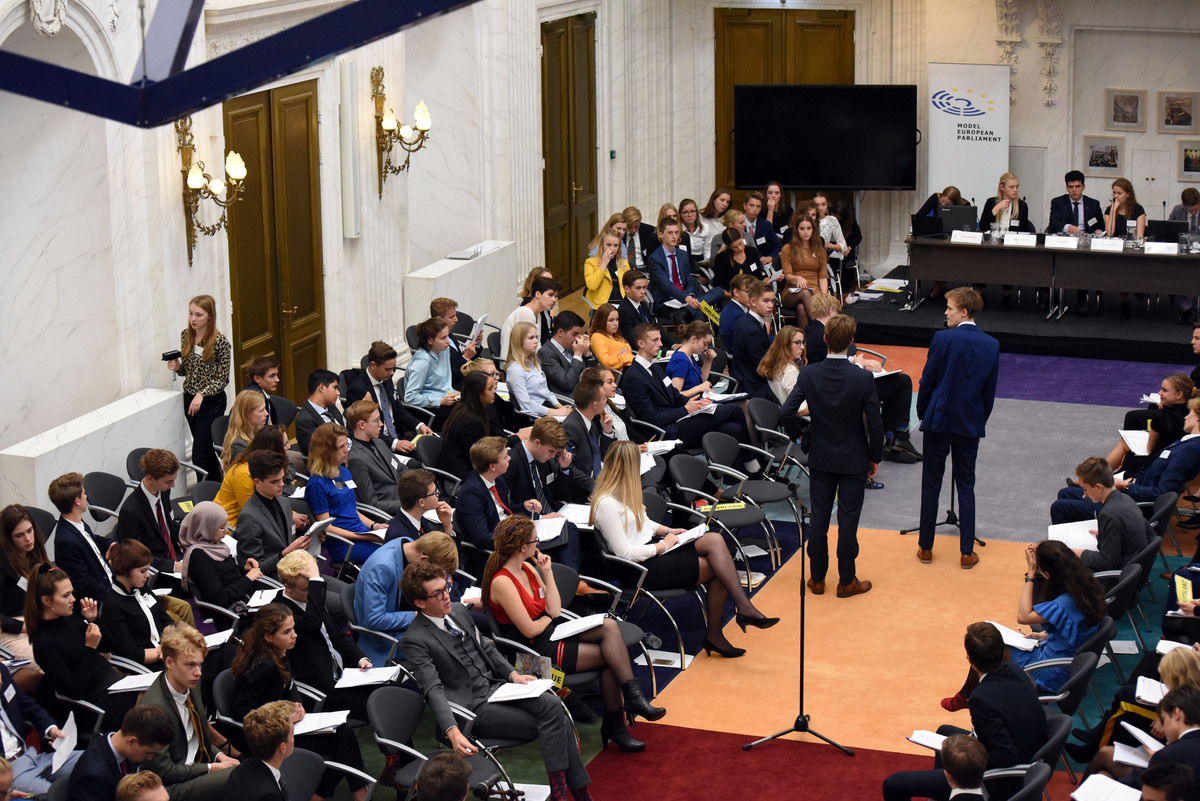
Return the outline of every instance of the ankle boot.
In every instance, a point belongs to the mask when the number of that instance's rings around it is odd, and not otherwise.
[[[667,711],[663,708],[652,706],[645,697],[642,688],[636,679],[632,679],[620,686],[624,700],[624,709],[631,715],[641,716],[647,720],[653,721],[662,718]]]
[[[603,750],[607,747],[608,741],[612,741],[624,752],[642,752],[645,748],[645,743],[634,739],[629,733],[625,725],[624,712],[619,710],[609,712],[605,711],[600,732]]]

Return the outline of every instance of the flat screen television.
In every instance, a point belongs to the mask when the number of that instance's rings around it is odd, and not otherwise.
[[[735,178],[738,189],[762,188],[770,181],[778,181],[787,189],[915,190],[916,186],[917,92],[916,85],[742,85],[734,87],[734,144]]]

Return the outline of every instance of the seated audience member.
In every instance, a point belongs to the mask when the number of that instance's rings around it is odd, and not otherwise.
[[[291,702],[282,700],[267,703],[248,712],[243,719],[243,732],[250,755],[231,771],[226,789],[230,796],[244,801],[285,801],[289,798],[281,774],[282,763],[295,751],[294,720],[298,712]]]
[[[1026,549],[1027,568],[1023,591],[1018,607],[1017,622],[1023,624],[1038,624],[1043,628],[1027,635],[1040,642],[1030,651],[1012,650],[1009,655],[1013,664],[1021,668],[1051,659],[1072,658],[1079,646],[1095,633],[1098,624],[1107,613],[1104,591],[1079,558],[1060,541],[1047,540],[1036,544],[1029,544]],[[979,684],[979,673],[972,669],[959,693],[942,701],[942,706],[949,711],[957,711],[967,706],[972,693]],[[1034,678],[1038,686],[1054,694],[1070,675],[1067,667],[1056,667],[1038,671]],[[1035,604],[1033,584],[1038,574],[1045,579],[1040,599]]]
[[[781,237],[789,228],[794,210],[788,206],[783,198],[783,192],[781,184],[775,181],[770,181],[763,191],[765,202],[761,214],[762,218],[771,225],[776,234]]]
[[[805,331],[793,326],[782,326],[772,342],[766,354],[757,366],[757,374],[765,380],[776,401],[781,404],[785,402],[796,382],[800,369],[804,366],[805,342]],[[806,414],[807,410],[801,410],[799,414]]]
[[[680,218],[677,208],[672,203],[668,202],[661,205],[658,211],[655,222],[655,230],[657,231],[659,224],[665,219],[673,219],[679,222]],[[679,251],[689,256],[689,268],[690,270],[690,257],[693,251],[691,244],[690,236],[680,223],[680,239],[677,247]],[[659,239],[661,248],[662,239],[660,234]]]
[[[366,697],[374,687],[335,689],[336,683],[347,669],[369,670],[373,666],[350,634],[350,623],[341,609],[331,610],[327,603],[329,586],[320,574],[315,558],[305,551],[297,551],[281,560],[278,573],[284,589],[277,601],[292,612],[295,622],[296,644],[293,649],[294,679],[315,688],[327,697],[326,707],[332,709],[350,709],[352,718],[366,720]]]
[[[231,668],[235,681],[233,705],[228,714],[239,720],[264,704],[279,701],[293,702],[293,720],[297,722],[304,717],[304,708],[295,683],[290,653],[297,640],[294,617],[290,608],[278,603],[270,603],[256,612],[253,625],[242,634],[242,642]],[[332,733],[305,735],[299,738],[301,746],[331,760],[363,771],[362,753],[349,726],[343,722]],[[322,798],[328,798],[344,774],[326,769],[315,793]],[[366,780],[346,773],[346,780],[357,801],[364,801],[366,794]]]
[[[204,801],[223,801],[225,785],[230,776],[229,769],[238,766],[238,751],[209,722],[199,686],[208,649],[203,636],[194,628],[180,623],[165,629],[162,639],[164,669],[142,696],[141,703],[154,706],[165,712],[171,722],[171,736],[166,746],[151,757],[146,766],[161,778],[171,798]]]
[[[418,774],[414,791],[417,801],[466,801],[470,790],[471,769],[469,764],[455,753],[441,753],[431,758],[423,765]]]
[[[222,470],[228,470],[236,456],[243,452],[258,431],[267,425],[268,415],[267,404],[261,392],[246,390],[236,395],[229,418],[228,427],[223,443],[221,458]]]
[[[699,263],[708,259],[708,254],[712,237],[712,229],[706,221],[700,218],[698,207],[695,201],[690,198],[686,198],[680,202],[678,218],[680,222],[682,236],[687,237],[689,242],[688,251],[693,268],[699,269]]]
[[[268,415],[267,424],[276,425],[275,411],[271,402],[271,395],[276,392],[281,380],[279,373],[279,363],[276,358],[269,356],[260,356],[253,359],[247,368],[249,383],[244,387],[244,391],[252,391],[260,393],[264,398]]]
[[[92,600],[98,603],[106,597],[114,579],[103,554],[113,541],[94,534],[82,516],[88,507],[81,473],[71,472],[52,480],[48,489],[48,497],[61,514],[54,530],[55,563],[72,578],[73,586],[78,585],[78,598]],[[34,583],[31,577],[28,584]]]
[[[619,440],[631,440],[630,423],[626,401],[618,392],[616,372],[610,369],[601,367],[594,367],[585,371],[581,378],[581,382],[588,382],[600,385],[605,399],[605,409],[613,419],[613,436]],[[643,446],[643,452],[649,450]]]
[[[1163,451],[1133,478],[1114,479],[1114,488],[1125,491],[1135,502],[1152,501],[1166,492],[1182,492],[1200,473],[1200,411],[1200,396],[1187,401],[1188,412],[1184,421],[1186,434],[1172,447]],[[1059,490],[1058,499],[1051,505],[1051,521],[1057,523],[1091,519],[1097,515],[1096,505],[1078,486]]]
[[[650,705],[633,673],[628,651],[616,622],[608,618],[599,626],[575,636],[551,641],[561,617],[563,605],[555,582],[550,558],[538,551],[538,541],[534,523],[521,515],[504,519],[494,532],[495,550],[489,558],[483,576],[482,599],[500,627],[497,634],[529,646],[542,655],[549,657],[557,668],[569,673],[599,669],[604,712],[601,734],[602,749],[611,739],[624,752],[639,752],[645,750],[645,743],[634,739],[625,727],[625,715],[639,715],[651,721],[665,716],[666,710]]]
[[[1170,221],[1188,222],[1188,233],[1194,236],[1200,235],[1200,191],[1191,186],[1183,190],[1181,194],[1181,203],[1173,207],[1168,217]]]
[[[555,280],[554,274],[544,267],[538,267],[531,269],[526,275],[519,295],[522,305],[529,305],[534,299],[533,283],[539,279]],[[539,341],[547,341],[553,333],[553,322],[555,314],[553,305],[547,307],[543,307],[538,314],[536,323],[539,333]],[[560,294],[564,291],[560,288],[556,294]]]
[[[772,224],[759,216],[764,204],[764,198],[761,192],[753,190],[745,195],[743,202],[743,209],[745,222],[743,235],[748,245],[758,250],[762,264],[770,265],[778,258],[782,244]]]
[[[1051,199],[1047,234],[1070,235],[1075,236],[1081,233],[1104,234],[1105,219],[1098,200],[1084,195],[1085,181],[1084,174],[1077,170],[1071,170],[1064,175],[1066,194]],[[1077,292],[1076,314],[1083,316],[1088,315],[1088,291],[1080,288]]]
[[[4,697],[0,701],[0,730],[4,734],[0,740],[0,755],[8,766],[11,777],[10,791],[41,797],[45,795],[54,781],[70,775],[82,752],[73,750],[58,771],[53,771],[54,751],[48,746],[64,736],[50,715],[32,698],[24,693],[14,682],[7,668],[0,664],[0,693]],[[38,750],[28,746],[27,740],[33,733],[37,733]],[[66,686],[59,686],[63,694],[71,694]]]
[[[981,677],[968,703],[972,729],[987,752],[987,769],[1005,768],[1029,763],[1032,756],[1045,742],[1045,715],[1032,682],[1016,664],[1005,659],[1005,647],[998,629],[990,623],[976,622],[967,627],[964,643],[972,674]],[[883,782],[884,801],[900,801],[912,798],[928,798],[937,801],[948,801],[952,792],[943,769],[926,771],[910,771],[894,773]],[[998,783],[988,788],[992,795],[1006,798],[1021,786],[1019,779],[1014,782]],[[966,729],[945,725],[938,728],[939,735],[969,734]]]
[[[748,393],[751,397],[770,398],[770,392],[766,382],[757,372],[757,366],[768,351],[772,339],[773,315],[775,304],[775,293],[772,285],[764,282],[757,282],[748,289],[749,312],[738,320],[735,332],[735,345],[729,365],[732,374],[739,382],[738,391]]]
[[[1141,774],[1141,797],[1143,801],[1187,801],[1193,797],[1193,789],[1196,773],[1189,764],[1165,763],[1148,769]]]
[[[622,212],[614,212],[600,229],[600,233],[589,243],[587,251],[588,258],[597,256],[600,251],[602,241],[605,235],[611,232],[618,237],[619,245],[619,258],[630,263],[630,256],[626,241],[627,227]]]
[[[1113,471],[1123,470],[1127,474],[1133,474],[1157,457],[1162,450],[1178,441],[1184,434],[1184,419],[1187,413],[1187,400],[1199,394],[1191,378],[1183,373],[1172,373],[1163,379],[1160,389],[1158,404],[1151,404],[1150,408],[1129,410],[1124,417],[1121,430],[1149,430],[1147,444],[1147,457],[1133,455],[1123,438],[1118,439],[1107,460]]]
[[[354,493],[358,502],[373,506],[391,515],[398,513],[401,507],[395,489],[401,471],[396,462],[407,465],[410,460],[392,451],[378,438],[383,428],[378,406],[374,402],[365,400],[353,403],[346,410],[347,427],[351,434],[350,450],[347,460],[347,466],[354,484]]]
[[[243,508],[235,534],[238,545],[238,559],[243,563],[253,558],[264,575],[275,578],[278,561],[295,550],[307,551],[311,543],[310,534],[295,535],[294,517],[289,499],[283,495],[286,458],[268,449],[252,453],[247,462],[250,477],[253,483],[254,492]]]
[[[733,277],[729,284],[730,302],[726,304],[721,313],[718,333],[723,347],[727,354],[733,354],[736,341],[736,326],[741,317],[749,313],[749,288],[759,280],[753,275],[748,273],[741,273]]]
[[[912,412],[912,379],[905,373],[901,372],[876,379],[876,389],[880,399],[885,435],[884,459],[904,464],[913,464],[924,458],[910,440],[910,420]],[[815,364],[825,360],[828,350],[825,341],[825,326],[843,308],[841,303],[834,295],[823,294],[814,296],[811,304],[813,317],[805,331],[807,364]],[[857,352],[856,346],[852,342],[846,355],[858,366],[873,373],[883,372],[882,363]]]
[[[1190,787],[1190,799],[1200,798],[1200,689],[1188,686],[1174,689],[1165,695],[1158,706],[1167,745],[1152,753],[1146,773],[1162,766],[1177,765],[1189,767],[1192,772],[1192,783]],[[1141,776],[1135,772],[1126,776],[1126,782],[1136,787]]]
[[[164,789],[161,780],[154,772],[135,773],[141,763],[148,762],[173,740],[172,723],[166,712],[158,707],[148,704],[139,704],[126,713],[118,730],[106,735],[93,737],[71,771],[67,796],[73,801],[114,801],[118,786],[124,776],[153,776],[159,789]],[[166,799],[167,795],[163,790],[161,797]]]
[[[462,369],[465,365],[476,357],[480,348],[483,335],[482,329],[476,339],[463,345],[455,339],[454,335],[458,322],[457,301],[449,298],[436,298],[430,302],[430,317],[445,320],[450,327],[449,352],[452,385],[455,390],[460,390],[464,376]]]
[[[223,540],[228,532],[228,523],[224,510],[214,502],[202,502],[195,505],[181,524],[180,538],[184,553],[181,573],[183,588],[190,591],[200,600],[238,611],[235,607],[244,604],[255,590],[254,584],[263,574],[254,558],[245,558],[243,568],[239,566],[229,547]],[[228,626],[228,621],[216,618],[218,626]]]
[[[725,291],[725,298],[729,297],[731,283],[736,276],[743,274],[751,274],[756,280],[766,278],[771,271],[763,266],[758,249],[746,244],[739,230],[735,227],[728,227],[719,239],[719,247],[712,258],[713,283]]]
[[[359,575],[354,596],[354,612],[360,626],[398,638],[402,635],[416,614],[409,606],[401,604],[401,598],[397,591],[405,566],[413,562],[427,561],[435,565],[445,575],[452,576],[458,568],[457,550],[452,539],[443,532],[432,532],[415,540],[405,537],[399,537],[385,544],[367,561]],[[381,638],[365,632],[360,635],[358,645],[374,665],[383,666],[387,663],[389,643]],[[400,660],[403,656],[397,651],[395,659]]]
[[[398,480],[397,493],[402,509],[390,522],[385,537],[385,543],[401,537],[413,539],[420,537],[427,522],[423,516],[428,512],[433,512],[438,518],[443,531],[450,536],[454,536],[451,524],[451,517],[454,511],[446,501],[440,500],[440,492],[435,475],[429,471],[422,469],[413,469],[404,472]]]
[[[629,262],[632,268],[645,272],[649,255],[660,247],[658,232],[655,226],[643,221],[640,210],[631,206],[623,210],[622,214],[624,219],[627,231],[627,237],[626,246]]]
[[[677,335],[680,340],[680,347],[672,353],[665,368],[666,376],[670,379],[672,386],[686,398],[701,396],[712,388],[708,378],[716,352],[712,347],[712,331],[708,323],[701,321],[695,321],[677,329]]]
[[[496,704],[487,702],[493,686],[507,682],[527,683],[534,678],[517,672],[503,658],[490,639],[480,636],[469,612],[450,600],[450,579],[435,565],[419,563],[406,567],[401,586],[404,598],[419,611],[402,640],[402,647],[435,718],[436,728],[459,756],[468,757],[479,751],[462,732],[448,704],[461,703],[477,715],[470,727],[471,736],[539,737],[542,747],[543,758],[549,778],[551,801],[592,801],[587,787],[590,782],[565,711],[557,698],[544,692],[539,698]]]
[[[450,360],[450,324],[441,318],[430,318],[417,326],[418,349],[413,355],[404,377],[404,404],[421,408],[434,413],[433,428],[438,431],[448,416],[457,396],[453,394]]]
[[[679,253],[680,227],[675,218],[667,217],[660,222],[659,231],[663,246],[651,254],[646,265],[655,295],[655,312],[660,315],[679,316],[696,320],[706,319],[705,314],[701,309],[701,303],[706,302],[715,307],[724,296],[724,292],[719,287],[715,287],[702,294],[690,270],[690,261],[685,254]]]
[[[331,559],[335,564],[349,560],[361,566],[379,546],[381,535],[374,532],[385,530],[388,524],[373,521],[358,511],[354,489],[349,484],[353,481],[346,465],[349,452],[349,437],[347,429],[329,422],[318,428],[310,444],[309,465],[310,478],[305,497],[317,521],[332,517],[336,521],[325,530],[351,541],[352,547],[337,541],[328,541],[327,546]]]
[[[471,470],[470,450],[473,444],[481,438],[494,435],[504,435],[504,428],[496,405],[496,389],[498,382],[494,372],[475,372],[467,376],[463,386],[462,395],[442,432],[443,444],[436,467],[459,478],[465,477]]]
[[[603,536],[608,549],[615,555],[641,563],[648,570],[644,586],[648,589],[692,588],[700,584],[707,585],[708,628],[702,645],[707,654],[713,651],[726,658],[741,657],[746,651],[733,647],[723,635],[723,611],[727,597],[732,597],[736,611],[735,621],[741,627],[769,628],[778,622],[779,618],[766,618],[751,602],[738,578],[732,557],[720,534],[710,531],[698,539],[676,548],[678,537],[683,531],[650,520],[646,514],[640,478],[640,456],[635,444],[619,442],[610,447],[594,491],[590,522]]]
[[[179,469],[179,461],[172,452],[162,449],[151,449],[141,457],[139,464],[145,475],[139,483],[138,491],[131,492],[122,503],[113,536],[119,541],[132,539],[142,543],[151,552],[153,568],[161,572],[174,573],[180,570],[180,550],[178,540],[178,525],[172,517],[169,492],[175,485]]]
[[[393,376],[395,372],[397,355],[394,348],[382,341],[375,341],[367,354],[367,365],[348,386],[348,398],[341,400],[345,406],[359,400],[372,400],[380,407],[383,429],[381,436],[387,446],[397,453],[408,454],[414,449],[410,434],[430,434],[433,430],[420,421],[397,400]]]
[[[642,324],[635,329],[635,339],[639,355],[622,376],[621,388],[628,405],[635,417],[664,429],[667,437],[681,439],[685,448],[698,447],[703,434],[709,431],[721,431],[744,441],[747,435],[742,412],[738,407],[727,404],[719,405],[714,413],[687,417],[712,402],[702,398],[687,399],[671,385],[664,385],[652,362],[661,348],[661,337],[658,326]]]
[[[702,254],[705,259],[710,259],[714,257],[721,242],[721,236],[725,228],[722,218],[728,210],[732,199],[732,193],[726,189],[720,188],[713,191],[706,205],[700,212],[701,219],[708,225],[710,232],[709,249]]]
[[[0,510],[0,624],[0,644],[12,652],[16,658],[32,660],[33,655],[23,620],[27,586],[39,564],[50,562],[45,547],[45,539],[27,508],[18,504],[11,504]],[[14,672],[18,685],[28,692],[32,691],[40,674],[34,663]]]
[[[803,328],[811,317],[811,301],[815,293],[827,293],[829,282],[827,270],[827,252],[820,246],[818,230],[807,217],[799,213],[794,216],[793,225],[794,237],[783,248],[780,259],[787,289],[782,296],[782,306],[796,310],[798,324]]]
[[[286,458],[287,448],[287,436],[283,428],[276,426],[264,426],[254,437],[249,446],[236,457],[226,470],[214,501],[224,509],[232,526],[238,527],[241,510],[254,494],[254,484],[249,472],[249,460],[255,453],[266,452],[278,453]]]
[[[610,369],[622,370],[633,360],[633,349],[620,333],[620,313],[616,305],[606,303],[599,306],[593,317],[588,334],[590,347],[597,363]]]
[[[575,457],[567,450],[568,438],[559,420],[544,416],[533,424],[528,439],[510,447],[510,463],[505,475],[513,508],[523,508],[543,518],[560,518],[559,508],[570,499],[570,467]],[[557,538],[547,542],[543,548],[552,558],[569,566],[578,571],[580,567],[580,547],[578,530],[573,523],[567,522],[561,535]]]
[[[963,198],[959,189],[952,185],[947,187],[940,192],[931,194],[913,216],[930,217],[938,216],[940,206],[969,206],[971,202]],[[930,291],[920,302],[941,298],[945,290],[945,281],[939,280],[934,282]]]
[[[985,798],[983,786],[985,771],[988,765],[988,752],[984,745],[970,734],[958,733],[948,735],[934,756],[934,770],[909,772],[892,774],[884,783],[884,801],[895,801],[912,798],[902,784],[927,777],[930,785],[929,789],[937,791],[929,799],[948,799],[952,797],[958,801],[981,801]],[[945,787],[941,785],[936,776],[940,772],[944,775]],[[956,727],[944,726],[940,729],[959,731]]]
[[[1134,500],[1127,495],[1115,489],[1112,471],[1107,462],[1100,457],[1090,457],[1076,467],[1075,473],[1078,485],[1084,495],[1098,507],[1097,550],[1074,549],[1085,565],[1093,571],[1120,570],[1140,552],[1154,535],[1153,529]]]
[[[572,454],[569,470],[569,487],[568,498],[571,503],[589,504],[595,478],[599,474],[604,454],[615,439],[612,427],[612,416],[605,411],[606,399],[600,385],[594,382],[579,381],[574,390],[575,409],[562,422],[562,427],[567,436],[569,450]]]
[[[606,229],[601,233],[598,252],[586,259],[584,267],[585,296],[594,308],[606,303],[619,304],[624,297],[621,279],[630,268],[629,262],[621,255],[621,238],[619,233],[612,229]]]
[[[56,692],[97,705],[115,719],[123,716],[136,700],[130,693],[108,694],[108,688],[122,676],[109,662],[101,649],[101,629],[95,624],[99,605],[89,597],[80,601],[78,615],[71,579],[63,570],[43,562],[29,583],[25,618],[35,659],[44,674],[35,691],[42,704],[54,708]],[[0,687],[6,696],[16,691],[6,670],[0,677],[5,685]]]
[[[1035,233],[1037,229],[1028,217],[1028,205],[1019,200],[1019,178],[1013,173],[1007,172],[1000,176],[996,198],[987,198],[982,209],[979,224],[980,231],[989,231],[993,223],[998,224],[1003,232],[1016,231]],[[1013,308],[1011,293],[1012,285],[1002,285],[1002,310],[1009,310]]]
[[[546,375],[542,368],[537,354],[538,342],[536,331],[532,323],[518,322],[512,329],[505,366],[505,379],[512,399],[518,411],[527,416],[538,418],[545,414],[564,416],[570,412],[570,407],[561,404],[549,388]]]
[[[846,200],[840,200],[830,207],[830,216],[836,219],[844,233],[847,250],[841,262],[841,289],[857,300],[858,280],[859,276],[857,265],[863,237],[861,229],[856,218],[853,204]]]
[[[146,589],[151,559],[150,551],[137,540],[125,540],[115,544],[109,549],[108,558],[114,574],[113,588],[101,606],[98,622],[106,634],[108,645],[112,653],[155,670],[160,669],[162,656],[160,646],[162,632],[172,624],[164,601]]]
[[[584,322],[580,316],[569,310],[556,315],[551,339],[539,348],[537,355],[551,393],[570,396],[583,370],[594,363],[590,350],[589,336],[584,330]]]
[[[636,326],[645,322],[658,325],[658,319],[646,297],[650,280],[648,275],[637,270],[629,270],[622,279],[626,297],[618,307],[619,335],[637,351],[633,338],[633,331]],[[674,341],[668,336],[664,335],[663,342],[668,347],[675,346]]]
[[[829,267],[837,276],[841,277],[843,263],[850,250],[840,223],[833,214],[827,193],[817,191],[812,200],[817,212],[820,238],[826,248]],[[847,292],[847,287],[842,285],[843,302],[853,303],[857,300],[856,296]]]
[[[295,423],[297,444],[301,452],[307,455],[312,433],[321,425],[330,421],[343,426],[345,422],[337,403],[340,397],[340,391],[337,374],[329,370],[319,369],[311,373],[308,380],[309,399],[299,409]]]
[[[509,314],[501,327],[500,340],[503,346],[511,341],[511,334],[515,325],[522,322],[527,323],[532,326],[539,344],[544,340],[548,341],[553,334],[552,323],[546,323],[544,315],[549,313],[557,302],[559,294],[562,290],[562,285],[551,277],[540,277],[534,279],[529,286],[530,295],[529,300]]]
[[[492,534],[499,523],[513,512],[514,507],[518,512],[529,512],[537,504],[534,499],[526,500],[523,507],[519,504],[513,507],[505,474],[510,464],[510,450],[504,438],[495,435],[478,439],[469,450],[473,469],[467,476],[460,490],[455,511],[459,525],[458,533],[461,540],[481,550],[493,550]]]
[[[115,793],[115,801],[171,801],[171,797],[160,777],[152,771],[144,770],[134,774],[127,775],[118,782]]]

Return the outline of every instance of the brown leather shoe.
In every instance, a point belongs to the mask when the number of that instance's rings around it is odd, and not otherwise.
[[[871,582],[857,579],[849,585],[843,585],[839,584],[837,587],[837,597],[842,598],[850,597],[854,595],[866,593],[872,588]]]
[[[807,585],[809,589],[813,594],[818,595],[824,594],[825,588],[825,581],[816,581],[812,579],[807,579]]]
[[[980,560],[978,555],[973,552],[971,553],[961,555],[961,565],[962,569],[972,569]]]
[[[928,564],[932,562],[933,558],[932,549],[924,549],[919,547],[917,553],[919,561],[924,564]]]

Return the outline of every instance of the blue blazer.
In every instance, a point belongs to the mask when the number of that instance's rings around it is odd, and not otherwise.
[[[761,257],[769,257],[774,261],[778,259],[783,244],[772,225],[760,216],[754,221],[754,238],[755,246]]]
[[[685,407],[687,399],[672,386],[664,384],[660,376],[647,370],[635,360],[623,373],[621,381],[621,390],[634,417],[664,429],[668,438],[674,438],[677,433],[676,423],[689,413]]]
[[[112,580],[78,530],[73,524],[60,517],[54,532],[55,563],[71,577],[76,598],[91,598],[99,603],[106,599],[112,587]],[[84,526],[103,558],[112,541],[93,533],[85,521]]]
[[[738,321],[748,313],[736,302],[731,299],[721,312],[719,329],[718,333],[726,351],[731,355],[735,352],[736,328]]]
[[[1176,442],[1162,452],[1139,472],[1135,482],[1128,486],[1127,493],[1137,501],[1153,501],[1160,495],[1169,492],[1182,492],[1182,488],[1200,473],[1200,437]]]
[[[411,540],[407,538],[397,538],[381,546],[366,560],[357,579],[354,597],[354,613],[359,625],[400,638],[416,616],[415,612],[403,602],[400,587],[400,581],[405,565],[402,546]],[[384,666],[389,645],[385,640],[362,632],[358,645],[374,666]],[[395,658],[399,660],[401,656],[398,651]]]
[[[490,551],[494,548],[493,533],[501,518],[491,495],[479,473],[472,471],[463,482],[456,500],[455,513],[459,523],[455,525],[455,533],[471,544]],[[511,510],[525,514],[519,508],[515,510],[510,500],[507,481],[504,476],[499,476],[496,481],[497,490],[503,504]]]
[[[700,293],[690,272],[690,260],[687,253],[679,249],[675,251],[679,277],[684,286],[684,292],[677,289],[672,281],[666,251],[660,247],[647,258],[645,267],[649,272],[652,292],[655,298],[655,312],[660,313],[665,309],[671,309],[663,304],[671,298],[685,303],[687,296],[699,297]]]
[[[1063,234],[1067,225],[1074,224],[1072,209],[1072,203],[1068,195],[1065,194],[1051,199],[1049,222],[1046,233],[1055,234]],[[1084,195],[1082,198],[1084,229],[1090,232],[1103,232],[1105,228],[1104,216],[1099,201]],[[1087,223],[1092,220],[1096,220],[1091,225]]]
[[[739,391],[748,393],[752,397],[774,399],[766,379],[759,375],[757,371],[758,365],[769,349],[771,340],[764,326],[751,314],[745,313],[737,321],[735,344],[729,366],[731,373],[739,382]]]
[[[993,409],[999,366],[999,347],[996,339],[984,333],[971,323],[937,332],[933,337],[920,383],[916,407],[921,430],[955,434],[975,438],[985,437],[985,424]]]

